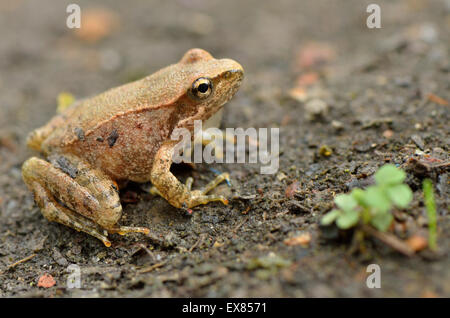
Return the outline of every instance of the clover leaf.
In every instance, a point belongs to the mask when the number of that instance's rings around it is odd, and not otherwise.
[[[388,213],[379,213],[375,215],[374,215],[371,220],[370,223],[377,229],[384,232],[385,231],[387,230],[392,222],[393,218],[392,214]]]
[[[365,200],[364,199],[365,195],[365,191],[361,189],[357,188],[354,188],[351,193],[351,195],[358,203],[359,204],[365,206],[366,204]]]
[[[365,190],[364,200],[366,203],[366,205],[374,209],[375,209],[374,213],[379,212],[384,213],[390,210],[391,208],[391,203],[388,196],[385,192],[383,188],[378,186],[370,186]]]
[[[401,184],[389,187],[386,191],[391,201],[399,208],[406,208],[412,200],[413,196],[411,189],[405,184]]]
[[[376,184],[368,187],[364,190],[355,187],[350,194],[340,194],[335,197],[334,202],[338,208],[331,211],[322,217],[321,222],[322,225],[329,225],[335,222],[338,227],[342,229],[348,229],[358,224],[361,218],[363,224],[370,224],[377,229],[381,231],[387,231],[393,220],[393,215],[389,212],[394,206],[398,208],[406,208],[412,200],[413,196],[412,192],[408,185],[402,183],[406,177],[405,172],[391,164],[389,164],[380,168],[375,174],[375,178]]]
[[[375,174],[375,180],[378,185],[391,185],[400,184],[405,180],[406,176],[405,172],[391,164],[387,164],[380,168]]]
[[[339,216],[341,212],[340,210],[334,209],[333,210],[329,212],[325,215],[322,217],[321,222],[322,225],[329,225],[333,223]]]
[[[343,213],[337,218],[336,223],[338,227],[345,230],[350,228],[354,226],[358,223],[359,219],[359,214],[357,211],[353,210],[346,210],[348,211],[343,211]]]
[[[349,211],[354,209],[357,207],[358,203],[351,195],[346,194],[342,194],[335,197],[334,201],[338,207],[345,211]]]

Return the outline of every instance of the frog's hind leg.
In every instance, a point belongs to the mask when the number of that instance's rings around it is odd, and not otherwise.
[[[92,168],[91,166],[75,157],[57,155],[50,158],[53,163],[34,157],[29,159],[23,164],[22,169],[23,178],[28,187],[35,193],[35,198],[45,217],[51,221],[55,221],[89,234],[102,240],[106,246],[110,246],[110,242],[106,238],[107,232],[123,234],[133,232],[149,233],[148,229],[140,227],[122,227],[117,225],[122,213],[122,208],[117,188],[112,180],[100,171]]]
[[[49,221],[57,222],[72,228],[78,231],[82,231],[90,235],[95,237],[103,242],[105,246],[109,247],[111,244],[107,237],[101,233],[100,228],[92,221],[82,216],[77,214],[66,208],[53,199],[51,195],[37,182],[33,182],[31,186],[36,202],[42,213]]]

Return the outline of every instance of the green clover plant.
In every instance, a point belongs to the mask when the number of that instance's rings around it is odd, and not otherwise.
[[[387,164],[380,168],[375,174],[375,185],[369,186],[364,190],[357,188],[353,189],[349,194],[345,194],[337,195],[334,201],[338,209],[334,209],[322,217],[321,222],[322,225],[329,225],[335,222],[338,227],[342,229],[348,229],[355,226],[361,221],[365,224],[369,224],[381,231],[386,231],[392,222],[393,218],[391,211],[392,207],[401,208],[406,208],[412,200],[412,192],[408,185],[403,183],[406,177],[405,172],[391,164]]]

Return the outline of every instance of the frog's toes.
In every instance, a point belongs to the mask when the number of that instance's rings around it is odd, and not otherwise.
[[[215,188],[221,183],[224,181],[226,181],[229,185],[231,182],[228,172],[227,174],[226,172],[220,174],[214,179],[205,186],[202,191],[202,194],[206,194]]]
[[[191,190],[194,179],[191,177],[187,178],[185,185],[190,192],[189,203],[185,203],[184,206],[190,208],[202,204],[206,204],[215,201],[219,201],[228,206],[228,200],[224,196],[220,195],[206,195],[224,181],[230,184],[230,180],[229,173],[222,173],[215,178],[204,187],[199,190]],[[150,194],[162,196],[159,190],[154,186],[150,190]]]
[[[202,189],[201,190],[193,191],[192,201],[195,202],[194,205],[202,204],[206,204],[215,201],[219,201],[228,206],[228,200],[224,196],[220,195],[206,195],[211,191],[224,181],[225,181],[229,184],[231,183],[229,173],[222,173],[217,176]],[[199,193],[198,197],[194,196]]]
[[[190,200],[190,204],[188,204],[188,207],[192,207],[203,204],[206,204],[210,202],[219,201],[223,203],[224,205],[228,205],[229,201],[224,196],[220,195],[207,195],[203,194],[203,191],[199,190],[194,190],[196,191],[192,191],[192,194]]]

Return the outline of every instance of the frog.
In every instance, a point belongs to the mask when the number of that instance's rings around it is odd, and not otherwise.
[[[209,194],[211,190],[224,180],[229,180],[229,173],[222,173],[204,187],[196,190],[192,189],[193,178],[188,178],[185,183],[180,182],[170,170],[174,151],[178,141],[171,138],[172,132],[178,128],[193,132],[195,120],[206,121],[218,114],[239,89],[244,76],[243,67],[233,59],[217,59],[203,49],[195,48],[187,51],[179,61],[141,79],[106,91],[96,96],[76,101],[51,119],[47,124],[31,132],[27,138],[26,145],[41,155],[28,158],[22,165],[22,179],[34,196],[35,202],[46,219],[88,234],[102,241],[105,246],[110,247],[109,234],[117,233],[123,235],[134,233],[150,234],[148,227],[119,226],[122,213],[120,194],[121,185],[129,181],[140,183],[151,183],[156,193],[163,197],[169,204],[176,208],[189,210],[194,207],[216,201],[228,205],[228,200],[221,195]]]

